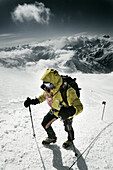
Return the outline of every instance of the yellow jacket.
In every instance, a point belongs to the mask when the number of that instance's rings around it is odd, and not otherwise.
[[[51,92],[53,95],[51,96],[51,94],[45,91],[44,92],[43,94],[38,97],[39,102],[41,103],[46,100],[46,95],[50,96],[51,98],[52,97],[52,109],[53,107],[52,111],[55,116],[58,117],[58,114],[61,108],[60,105],[61,101],[63,106],[64,105],[66,108],[67,106],[68,105],[64,102],[60,92],[60,88],[63,83],[63,81],[61,77],[56,70],[52,69],[47,69],[45,73],[41,79],[41,80],[45,82],[49,82],[53,84],[54,86],[54,87],[51,91]],[[73,106],[76,110],[75,116],[76,115],[77,115],[82,112],[83,108],[83,106],[80,100],[77,96],[76,92],[71,86],[68,90],[67,88],[67,93],[66,91],[68,104],[69,106]]]

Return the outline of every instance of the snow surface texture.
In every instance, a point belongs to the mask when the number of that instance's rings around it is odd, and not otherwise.
[[[36,139],[33,138],[32,129],[29,111],[28,109],[24,108],[23,103],[27,96],[34,98],[42,93],[40,86],[42,82],[40,79],[46,68],[57,68],[61,74],[66,74],[67,71],[72,77],[76,77],[79,85],[82,88],[81,93],[81,100],[84,106],[83,112],[77,116],[74,117],[73,125],[75,132],[75,138],[74,143],[79,157],[89,145],[89,147],[76,164],[70,170],[113,170],[113,97],[113,73],[105,74],[83,74],[74,70],[72,64],[71,66],[63,65],[67,60],[73,61],[73,56],[74,50],[66,49],[66,47],[61,48],[61,44],[58,44],[60,47],[56,48],[54,54],[58,54],[53,59],[48,56],[45,60],[46,55],[45,46],[46,42],[43,42],[42,47],[45,53],[44,57],[41,52],[42,57],[33,63],[32,58],[36,55],[35,51],[33,57],[33,48],[38,49],[39,44],[33,45],[29,48],[19,47],[14,49],[10,48],[10,50],[1,50],[0,56],[2,63],[0,69],[0,95],[1,93],[0,102],[0,170],[68,170],[73,163],[76,160],[73,146],[66,150],[62,148],[62,144],[67,138],[66,132],[64,131],[63,122],[59,119],[52,124],[58,138],[57,143],[46,147],[41,144],[42,140],[46,138],[46,133],[41,125],[44,116],[50,109],[46,102],[35,106],[31,106],[32,113],[36,136]],[[104,105],[101,103],[106,100],[105,113],[103,120],[101,120]],[[51,47],[51,44],[48,43],[47,51]],[[92,145],[89,144],[93,141]],[[106,56],[108,56],[106,50]],[[96,45],[94,49],[96,50]]]

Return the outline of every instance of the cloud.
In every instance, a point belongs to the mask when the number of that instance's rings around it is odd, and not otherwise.
[[[15,35],[13,34],[0,34],[0,37],[7,38]]]
[[[25,21],[29,21],[34,20],[38,23],[43,24],[48,24],[50,19],[51,13],[49,8],[46,8],[44,4],[40,2],[36,2],[33,4],[26,4],[26,3],[22,5],[19,4],[15,9],[14,12],[11,13],[12,18],[14,22],[18,21],[22,23]]]

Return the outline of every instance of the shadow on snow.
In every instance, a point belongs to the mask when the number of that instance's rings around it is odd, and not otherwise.
[[[53,152],[53,167],[57,169],[58,170],[70,170],[68,169],[73,170],[75,169],[68,167],[70,166],[64,166],[62,160],[62,155],[60,149],[61,148],[57,145],[46,145],[46,148],[51,149]],[[77,162],[77,166],[79,170],[88,170],[86,163],[83,157],[81,156],[79,160]],[[76,148],[74,149],[72,146],[66,150],[73,150],[74,154],[75,153],[75,149],[78,155],[77,157],[79,157],[81,155],[80,151]],[[77,159],[75,156],[75,161]],[[71,158],[71,155],[70,156]],[[73,162],[72,163],[73,165]]]

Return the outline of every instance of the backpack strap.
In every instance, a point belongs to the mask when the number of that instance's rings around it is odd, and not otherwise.
[[[59,104],[62,104],[63,102],[67,103],[65,104],[68,105],[67,96],[67,91],[70,87],[70,85],[66,82],[64,82],[60,89],[60,91],[63,101]]]
[[[80,92],[81,88],[79,88],[77,83],[76,82],[76,78],[73,78],[67,75],[61,75],[61,76],[63,80],[63,82],[67,82],[67,85],[68,83],[70,87],[71,87],[75,90],[78,97],[79,99],[80,97]]]

